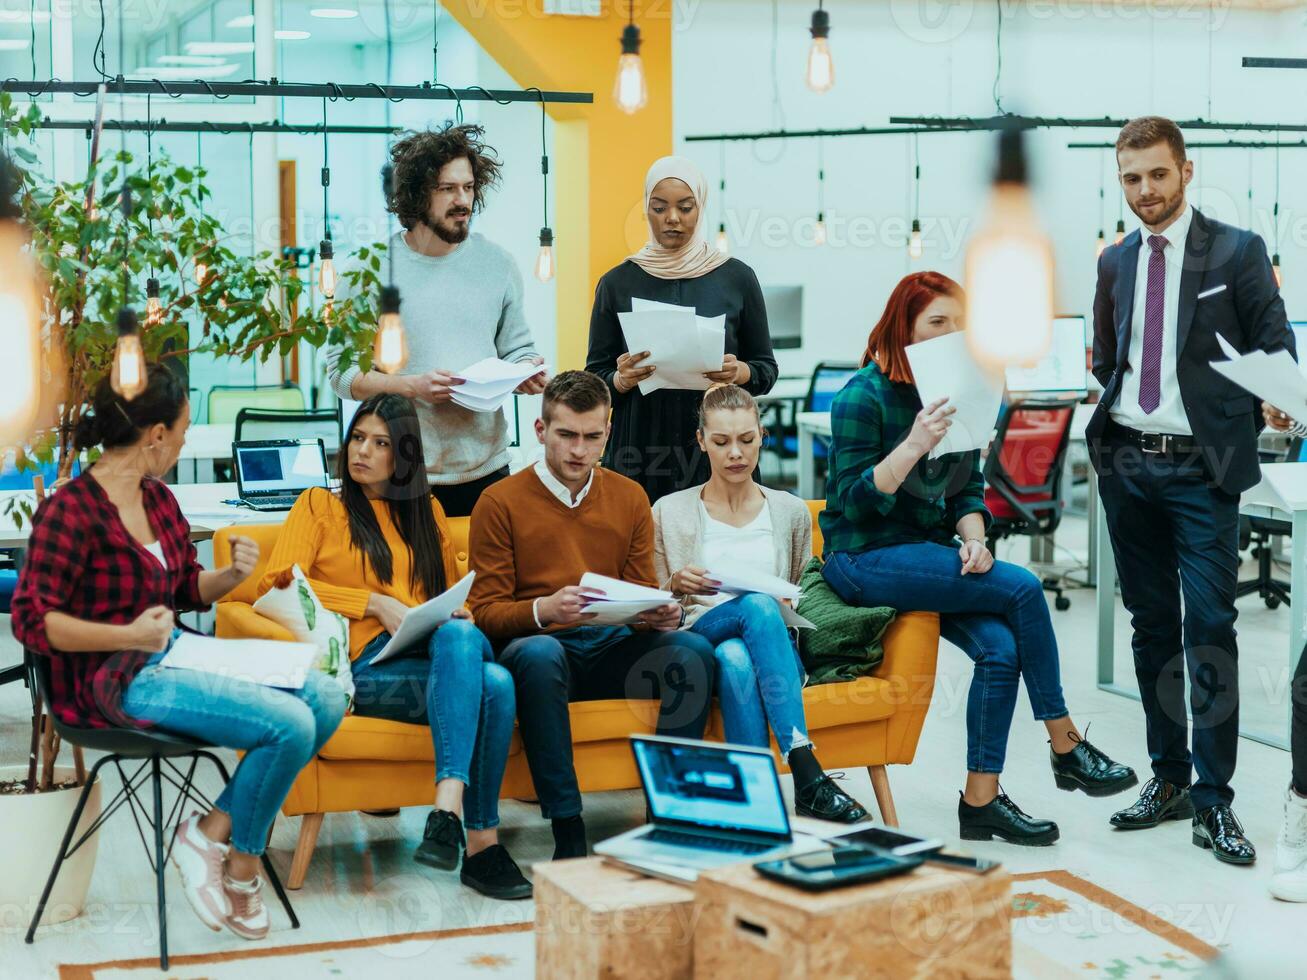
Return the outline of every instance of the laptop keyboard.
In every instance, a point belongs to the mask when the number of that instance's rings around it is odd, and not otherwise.
[[[772,850],[776,845],[725,839],[663,828],[654,828],[640,840],[681,847],[732,852],[746,854],[757,854]]]
[[[298,494],[272,497],[262,497],[247,501],[254,509],[265,510],[290,509],[295,503],[298,498]]]

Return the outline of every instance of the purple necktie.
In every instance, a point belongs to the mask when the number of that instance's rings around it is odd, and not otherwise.
[[[1150,235],[1147,242],[1152,249],[1148,262],[1141,372],[1140,376],[1139,404],[1144,414],[1151,414],[1160,404],[1160,383],[1165,297],[1165,268],[1164,249],[1169,241],[1162,235]]]

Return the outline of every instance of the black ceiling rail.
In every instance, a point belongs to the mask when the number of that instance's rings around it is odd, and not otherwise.
[[[1307,148],[1307,140],[1280,143],[1261,141],[1231,140],[1229,141],[1185,141],[1186,149],[1219,149],[1232,148],[1255,149],[1288,149]],[[1114,149],[1115,143],[1068,142],[1067,149]]]
[[[1307,69],[1307,58],[1271,57],[1245,56],[1242,60],[1242,67],[1249,68],[1301,69]]]
[[[822,137],[870,136],[941,132],[937,127],[903,127],[864,127],[833,129],[793,130],[776,130],[747,133],[731,133],[692,135],[684,137],[685,142],[706,142],[751,141],[774,139],[806,139]]]
[[[258,123],[229,122],[217,123],[207,121],[169,122],[163,119],[150,122],[138,120],[115,120],[105,119],[102,124],[103,129],[130,132],[158,132],[201,133],[223,135],[239,134],[290,133],[309,135],[322,135],[324,131],[322,124],[294,124],[282,122]],[[397,134],[403,131],[402,127],[334,124],[325,127],[326,134],[371,134],[380,135]],[[33,124],[33,128],[56,130],[83,130],[90,132],[94,127],[94,121],[65,120],[52,120],[47,117]]]
[[[210,96],[222,99],[234,96],[257,97],[311,98],[352,101],[358,99],[484,101],[510,102],[593,104],[593,93],[585,92],[522,90],[487,90],[479,86],[457,89],[442,84],[425,81],[419,85],[340,84],[336,83],[290,82],[277,79],[225,82],[128,79],[121,75],[102,81],[61,81],[56,79],[40,82],[10,78],[0,82],[0,91],[36,98],[48,94],[94,95],[101,84],[118,95],[166,95],[173,98],[189,95]]]
[[[1098,117],[1092,118],[1078,118],[1027,116],[1008,114],[988,117],[944,117],[892,116],[889,121],[893,124],[908,126],[924,126],[936,131],[991,131],[1014,127],[1026,129],[1045,128],[1120,128],[1129,120],[1125,118]],[[1275,123],[1231,122],[1192,119],[1174,121],[1183,130],[1251,131],[1268,132],[1307,132],[1307,125]]]

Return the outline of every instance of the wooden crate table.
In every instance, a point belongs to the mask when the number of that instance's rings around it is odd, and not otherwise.
[[[827,980],[831,978],[1006,978],[1012,975],[1009,878],[1001,868],[982,876],[924,865],[908,875],[821,892],[809,892],[764,879],[746,864],[700,874],[696,885],[695,978],[746,977],[751,980]]]
[[[693,973],[694,892],[691,887],[646,877],[593,857],[536,864],[534,868],[536,969],[537,980],[589,980],[602,977],[629,980],[687,980]]]

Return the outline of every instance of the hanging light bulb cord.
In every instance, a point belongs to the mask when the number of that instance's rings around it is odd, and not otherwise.
[[[323,123],[323,162],[321,179],[323,196],[323,222],[324,226],[323,239],[329,243],[332,239],[329,215],[328,192],[330,180],[329,155],[327,124],[327,99],[325,95],[322,101]]]
[[[543,93],[539,88],[534,89],[540,97],[541,121],[541,161],[542,183],[543,221],[542,228],[549,228],[548,207],[548,183],[549,165],[548,148],[546,132],[546,111]]]
[[[1005,0],[996,0],[997,18],[995,42],[996,46],[996,71],[993,84],[992,95],[997,115],[1002,115],[1004,111],[1001,101],[1000,90],[1003,60],[1002,43],[1003,17],[1003,7]]]
[[[432,80],[433,84],[438,83],[438,34],[440,14],[440,0],[433,0],[433,47]]]
[[[914,191],[913,214],[914,220],[919,220],[920,216],[920,187],[921,169],[919,159],[919,141],[918,134],[913,133],[913,140],[914,164]]]
[[[150,240],[154,242],[153,221],[152,145],[152,120],[151,95],[147,92],[147,110],[146,129],[147,151],[147,180],[146,209]],[[151,253],[150,266],[150,277],[154,278],[155,271],[152,254]]]
[[[1273,209],[1274,254],[1278,257],[1280,232],[1278,219],[1280,179],[1280,156],[1279,137],[1277,132],[1277,143],[1275,153],[1275,198]]]

